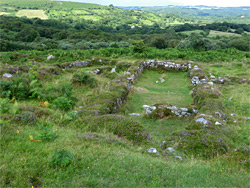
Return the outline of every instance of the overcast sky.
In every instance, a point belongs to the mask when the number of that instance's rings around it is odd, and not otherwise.
[[[218,6],[228,7],[237,6],[250,6],[250,0],[62,0],[65,1],[71,1],[89,3],[93,3],[97,4],[106,5],[112,4],[115,6],[163,6],[176,4],[181,5],[199,5]]]

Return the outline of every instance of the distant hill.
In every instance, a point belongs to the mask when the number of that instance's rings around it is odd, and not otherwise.
[[[250,7],[246,6],[247,7],[225,7],[203,6],[174,6],[170,5],[172,6],[160,7],[142,7],[141,10],[156,13],[165,13],[172,14],[176,16],[184,17],[190,19],[194,22],[198,21],[203,23],[222,22],[226,21],[227,22],[234,23],[249,24],[250,22]]]
[[[25,16],[31,18],[38,17],[42,19],[57,19],[61,20],[66,19],[72,19],[72,22],[81,20],[85,20],[93,23],[98,22],[114,28],[121,25],[127,25],[130,27],[140,27],[144,25],[151,26],[158,25],[162,28],[167,27],[165,26],[188,23],[192,23],[190,20],[164,13],[153,13],[140,10],[127,10],[112,6],[103,6],[95,4],[84,3],[70,2],[60,1],[42,0],[44,1],[36,0],[0,0],[0,15],[20,16]]]

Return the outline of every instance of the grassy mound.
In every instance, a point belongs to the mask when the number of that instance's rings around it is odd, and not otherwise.
[[[107,131],[112,133],[120,137],[123,137],[133,142],[137,143],[146,142],[149,137],[150,139],[150,136],[146,132],[142,125],[141,125],[136,121],[132,120],[129,118],[119,115],[101,115],[103,116],[99,116],[93,117],[94,116],[83,117],[78,120],[78,123],[82,123],[88,126],[87,130],[91,131],[92,132],[100,132]]]

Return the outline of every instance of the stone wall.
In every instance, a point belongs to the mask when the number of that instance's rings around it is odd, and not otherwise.
[[[134,73],[126,72],[126,75],[128,75],[127,80],[127,85],[128,93],[130,90],[132,85],[135,84],[137,79],[144,70],[154,70],[173,71],[181,71],[179,72],[187,71],[192,68],[192,67],[191,63],[182,63],[182,64],[170,62],[171,61],[166,61],[148,60],[150,61],[145,61],[143,62],[139,65]],[[122,96],[116,99],[114,110],[117,111],[121,105],[125,102],[127,94],[128,94],[127,92],[126,96]],[[178,110],[172,114],[174,115],[178,114],[178,116],[187,116],[191,115],[191,113],[187,113],[184,111],[179,110],[185,108],[178,108]],[[137,114],[133,113],[132,116],[139,116],[139,114]],[[148,108],[148,112],[149,110],[151,108]]]

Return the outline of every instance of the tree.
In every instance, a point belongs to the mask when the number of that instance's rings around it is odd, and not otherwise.
[[[192,48],[198,50],[209,50],[211,47],[211,41],[205,38],[199,34],[195,33],[192,33],[188,38],[182,41],[178,44],[177,48]]]
[[[135,40],[137,41],[133,41],[133,45],[131,47],[134,53],[141,53],[145,51],[147,47],[144,42],[143,40]]]
[[[244,33],[244,29],[243,28],[240,28],[236,29],[235,33],[239,34],[243,34]]]
[[[242,39],[238,40],[240,39],[235,39],[231,41],[229,45],[231,46],[229,47],[235,48],[242,51],[250,51],[250,41],[244,40]]]
[[[38,37],[40,37],[39,33],[34,29],[31,27],[26,26],[26,27],[23,28],[20,33],[18,33],[16,37],[18,38],[16,39],[26,42],[32,42]]]
[[[164,37],[155,37],[157,38],[153,38],[151,44],[151,46],[155,47],[159,49],[163,49],[167,47],[167,43]]]

